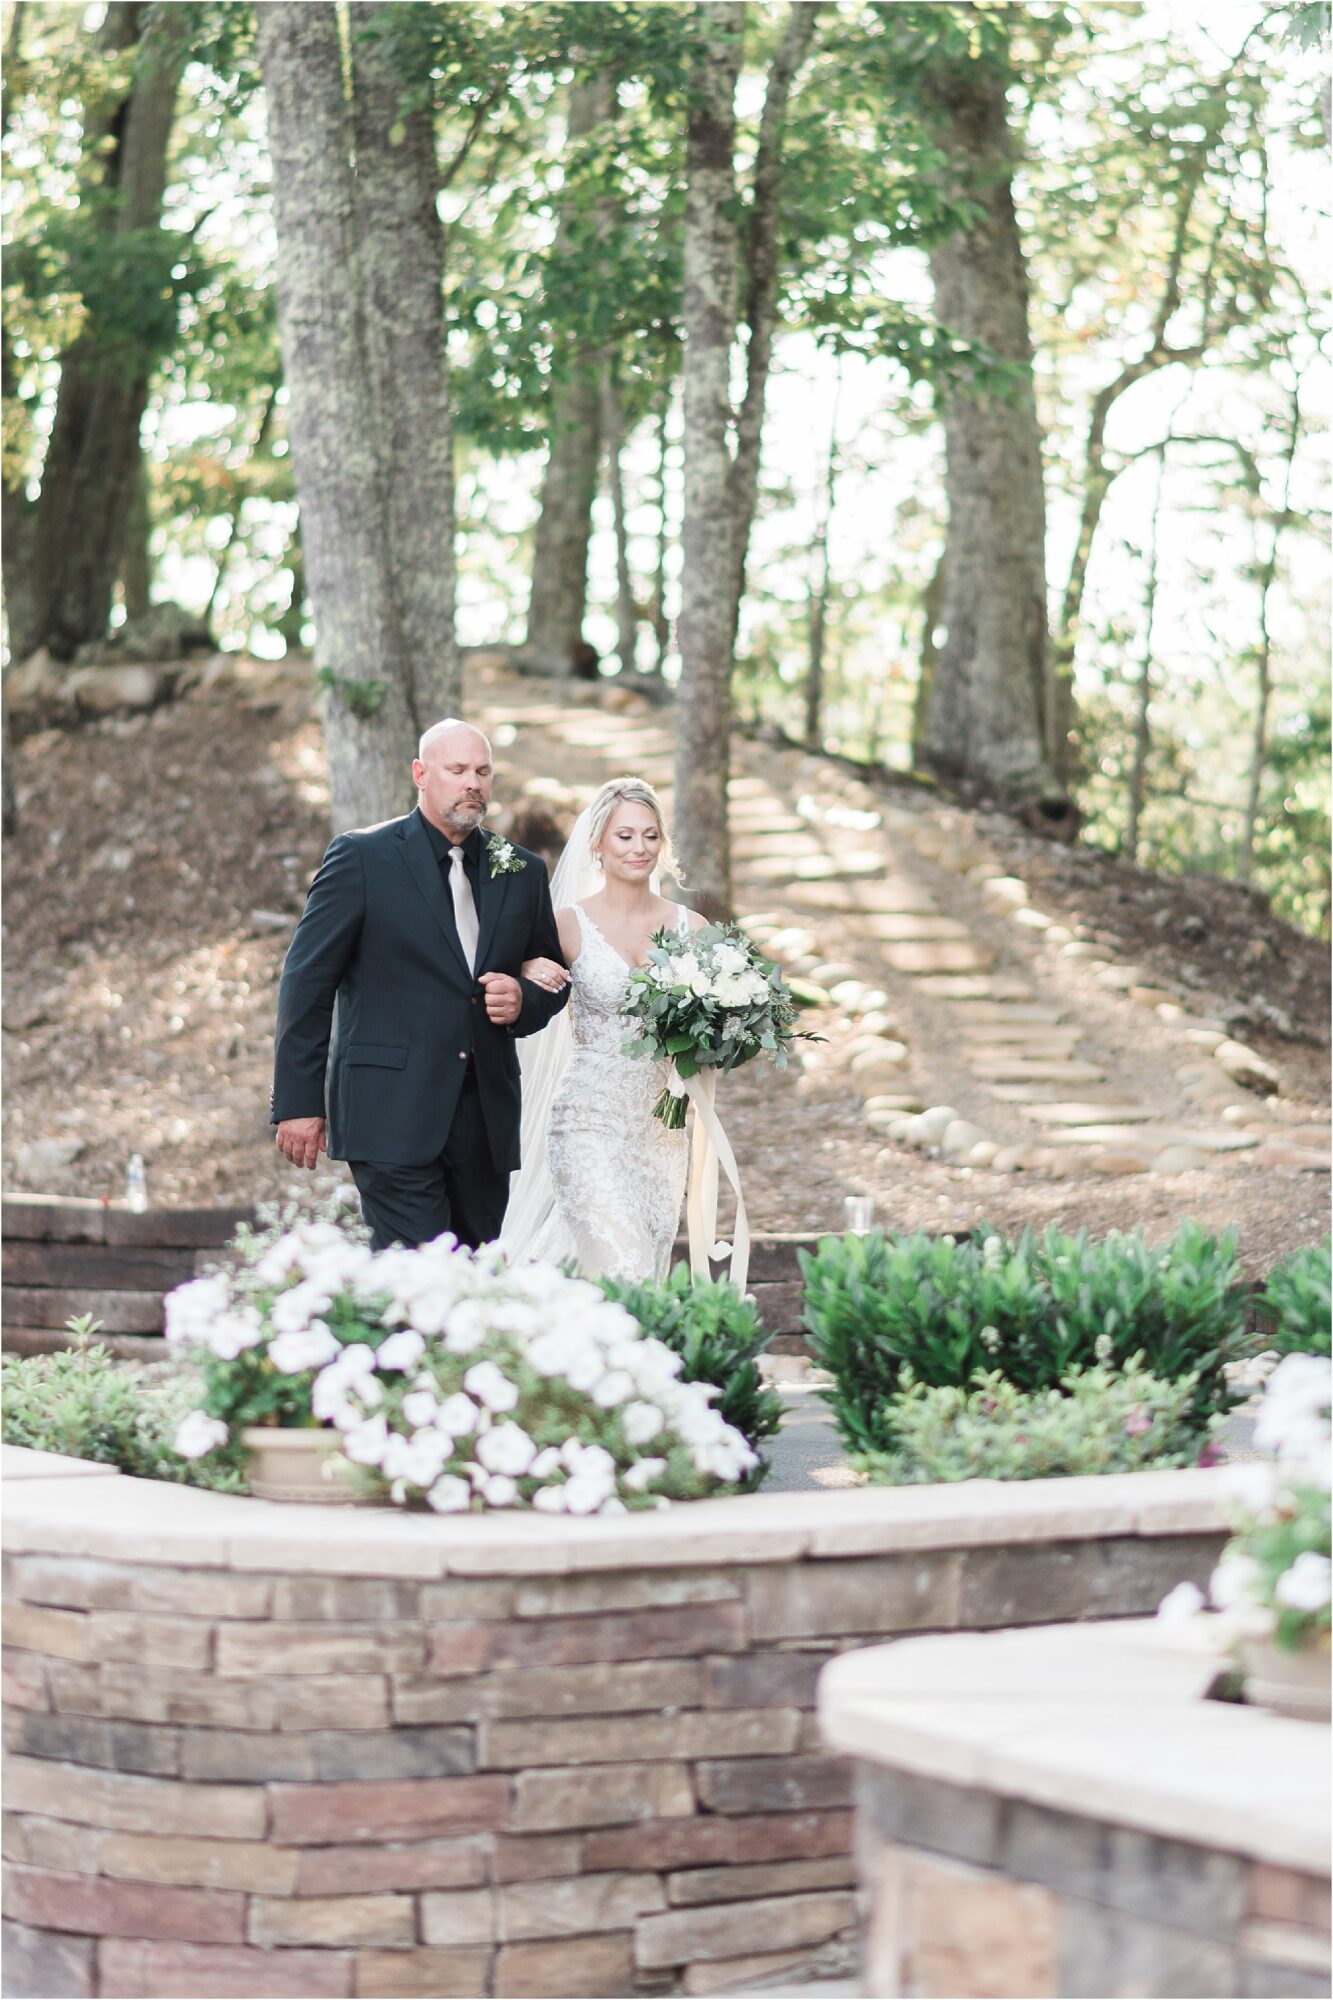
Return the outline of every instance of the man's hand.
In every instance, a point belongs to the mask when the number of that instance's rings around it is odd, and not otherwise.
[[[523,1003],[522,989],[515,978],[501,973],[489,972],[479,976],[478,983],[484,988],[486,1013],[491,1023],[498,1026],[510,1026],[518,1019]]]
[[[276,1128],[276,1143],[287,1160],[294,1166],[313,1170],[317,1164],[320,1153],[326,1151],[326,1120],[321,1117],[304,1117],[281,1121]]]

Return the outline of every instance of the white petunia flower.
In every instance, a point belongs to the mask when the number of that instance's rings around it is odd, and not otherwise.
[[[377,1351],[377,1366],[382,1370],[406,1370],[416,1365],[425,1351],[425,1342],[420,1331],[406,1330],[394,1334],[381,1344]]]
[[[473,1402],[461,1392],[455,1392],[440,1403],[434,1421],[440,1429],[457,1437],[466,1436],[476,1430],[481,1413]]]
[[[415,1428],[435,1423],[440,1405],[433,1389],[424,1386],[412,1390],[403,1398],[402,1411],[405,1421]]]
[[[536,1446],[526,1430],[514,1423],[504,1423],[493,1428],[477,1441],[476,1458],[490,1472],[518,1476],[527,1473],[536,1455]]]
[[[486,1310],[483,1304],[475,1299],[463,1299],[451,1309],[447,1317],[444,1334],[446,1348],[452,1353],[465,1354],[472,1352],[484,1342],[489,1331]]]
[[[604,1374],[594,1385],[592,1392],[593,1401],[601,1408],[615,1408],[633,1396],[635,1388],[634,1378],[625,1370],[613,1370]]]
[[[498,1473],[492,1475],[480,1490],[488,1506],[501,1508],[513,1505],[518,1497],[518,1487],[511,1477]]]
[[[215,1355],[224,1360],[234,1360],[241,1352],[258,1346],[264,1337],[261,1317],[255,1308],[246,1306],[227,1313],[211,1323],[203,1335],[204,1342]]]
[[[614,1482],[598,1472],[585,1472],[581,1469],[569,1479],[564,1488],[566,1510],[573,1514],[579,1515],[597,1512],[614,1490]]]
[[[549,1513],[561,1513],[566,1511],[566,1495],[567,1489],[563,1486],[549,1486],[540,1487],[534,1494],[531,1503],[534,1510]]]
[[[381,1413],[355,1425],[343,1433],[342,1447],[345,1455],[355,1463],[376,1466],[382,1463],[389,1441],[389,1435],[385,1418]]]
[[[1315,1613],[1330,1603],[1330,1579],[1333,1568],[1329,1557],[1313,1550],[1305,1550],[1298,1554],[1289,1568],[1277,1579],[1273,1594],[1276,1602],[1284,1607],[1307,1613]]]
[[[229,1311],[230,1295],[226,1280],[218,1275],[193,1280],[171,1291],[165,1299],[165,1333],[167,1341],[174,1344],[204,1339],[209,1323]]]
[[[174,1440],[174,1449],[178,1455],[191,1460],[204,1457],[227,1442],[229,1435],[228,1426],[220,1419],[209,1417],[203,1410],[197,1409],[188,1413],[178,1425]]]
[[[621,1483],[627,1488],[633,1491],[643,1491],[666,1471],[668,1462],[665,1458],[651,1457],[637,1461],[623,1474]]]
[[[493,1361],[481,1361],[468,1370],[463,1379],[465,1389],[493,1412],[503,1412],[514,1408],[519,1400],[518,1388]]]
[[[545,1479],[560,1468],[560,1454],[556,1447],[548,1446],[537,1453],[528,1469],[528,1476]]]
[[[636,1400],[627,1404],[620,1415],[626,1442],[634,1448],[649,1441],[661,1432],[664,1422],[663,1413],[658,1406],[650,1402]]]
[[[295,1374],[322,1367],[340,1352],[338,1341],[327,1326],[319,1321],[308,1327],[280,1334],[268,1343],[268,1358],[280,1373]]]
[[[1196,1585],[1189,1581],[1182,1581],[1165,1596],[1159,1605],[1156,1616],[1166,1625],[1177,1627],[1188,1623],[1204,1608],[1206,1601],[1204,1594]]]
[[[467,1480],[446,1473],[436,1480],[429,1489],[426,1496],[428,1503],[436,1512],[449,1513],[468,1510],[471,1498],[471,1488]]]

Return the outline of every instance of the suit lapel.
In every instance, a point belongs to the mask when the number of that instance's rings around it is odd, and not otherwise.
[[[459,941],[452,909],[441,876],[441,871],[419,813],[415,811],[404,821],[401,836],[404,859],[415,882],[451,949],[462,973],[468,980],[472,977]],[[478,966],[482,961],[479,947]]]
[[[492,876],[490,872],[490,859],[487,843],[488,837],[483,828],[481,856],[479,871],[479,934],[477,956],[477,969],[480,973],[485,967],[485,962],[507,891],[510,876],[503,873]]]

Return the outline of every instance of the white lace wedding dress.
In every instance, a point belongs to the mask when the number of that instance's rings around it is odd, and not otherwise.
[[[622,1043],[630,1025],[623,1012],[631,968],[579,902],[574,904],[582,945],[570,969],[572,982],[568,1013],[572,1051],[551,1104],[546,1132],[546,1159],[555,1203],[521,1254],[555,1263],[573,1257],[582,1276],[638,1279],[666,1277],[677,1231],[687,1175],[688,1143],[686,1130],[670,1131],[652,1112],[670,1073],[670,1064],[622,1054]],[[681,906],[676,929],[688,936],[689,913]]]

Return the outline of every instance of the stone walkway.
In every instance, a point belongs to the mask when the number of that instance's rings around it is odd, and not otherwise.
[[[888,804],[853,774],[799,752],[737,741],[731,794],[736,893],[743,926],[802,988],[827,1042],[803,1052],[804,1069],[844,1071],[861,1098],[864,1123],[893,1147],[913,1148],[953,1164],[1054,1177],[1184,1172],[1239,1155],[1265,1165],[1328,1169],[1328,1125],[1293,1126],[1264,1101],[1279,1081],[1264,1058],[1228,1036],[1223,1022],[1193,1015],[1185,991],[1147,983],[1139,969],[1061,926],[1032,904],[1025,883],[1006,874],[966,816],[933,803]],[[500,729],[541,735],[554,753],[594,753],[607,771],[638,771],[669,793],[672,776],[671,719],[628,690],[618,691],[623,707],[559,705],[523,688],[523,700],[489,709]],[[535,779],[527,795],[566,795],[559,781]]]

